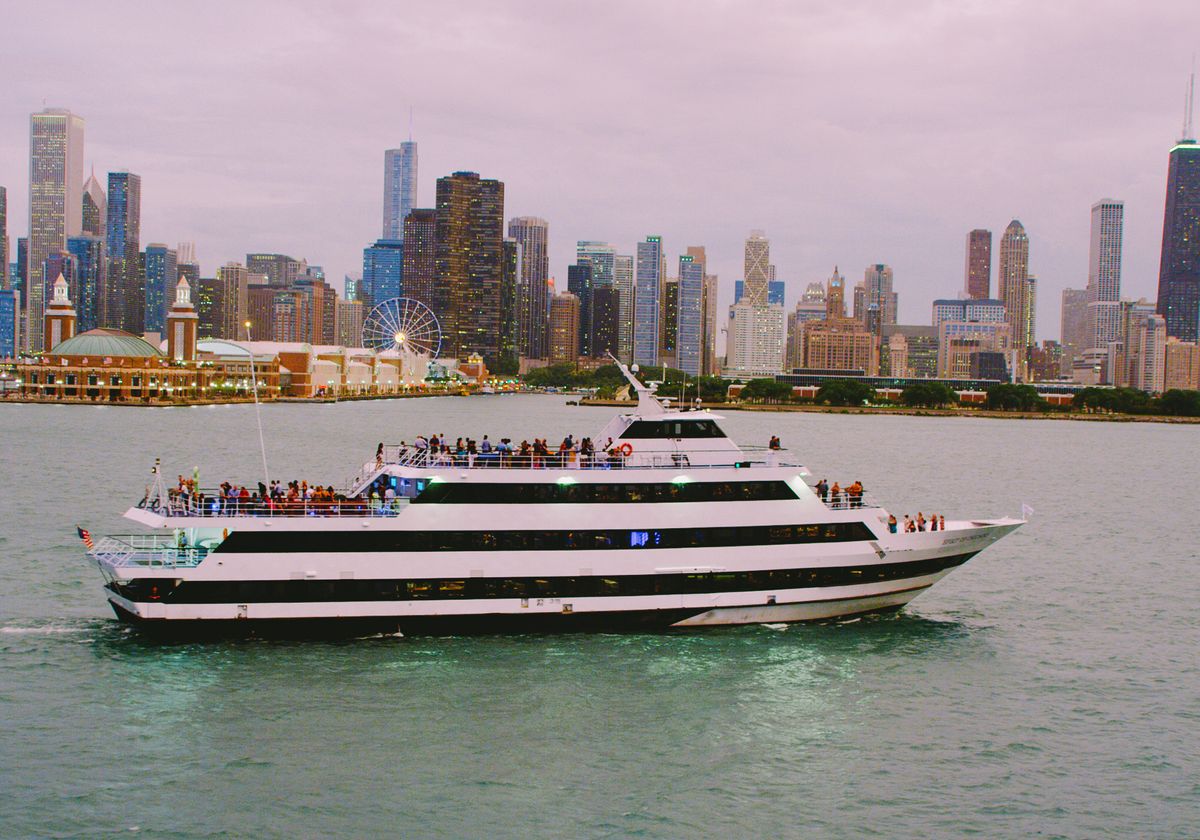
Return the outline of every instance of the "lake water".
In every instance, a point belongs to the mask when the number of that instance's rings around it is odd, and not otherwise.
[[[724,426],[743,443],[764,444],[773,433],[830,482],[859,480],[896,514],[935,510],[949,517],[1018,514],[1023,501],[1036,510],[1030,525],[978,556],[895,616],[781,629],[758,626],[675,635],[415,639],[389,638],[336,643],[249,642],[164,646],[147,643],[115,622],[73,530],[78,522],[97,534],[132,531],[119,514],[142,494],[154,456],[171,476],[200,465],[202,483],[257,482],[262,474],[253,406],[148,409],[0,404],[0,836],[305,837],[359,836],[806,837],[1194,837],[1200,834],[1200,548],[1200,428],[1164,425],[812,414],[730,413]],[[342,483],[377,445],[428,433],[522,437],[596,433],[612,409],[568,407],[560,396],[500,396],[262,407],[272,477]]]

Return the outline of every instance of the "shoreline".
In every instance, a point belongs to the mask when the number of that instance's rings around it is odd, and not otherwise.
[[[1067,421],[1153,423],[1195,425],[1200,423],[1200,417],[1120,414],[1113,413],[1004,411],[979,408],[926,408],[902,406],[834,406],[803,404],[765,404],[711,403],[703,406],[707,409],[725,411],[778,412],[799,412],[833,414],[865,414],[911,416],[972,417],[995,419],[1048,420]],[[634,403],[630,401],[608,400],[585,398],[579,401],[580,406],[631,407]]]

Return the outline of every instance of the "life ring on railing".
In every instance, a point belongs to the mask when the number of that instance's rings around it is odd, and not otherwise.
[[[619,447],[619,451],[623,457],[627,457],[631,456],[633,452],[633,448],[630,443],[626,442]]]

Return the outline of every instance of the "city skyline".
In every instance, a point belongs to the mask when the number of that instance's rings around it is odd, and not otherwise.
[[[100,67],[74,59],[39,64],[35,79],[16,78],[0,104],[0,182],[9,189],[9,235],[14,241],[25,224],[26,120],[43,103],[67,107],[87,120],[87,168],[138,171],[146,187],[142,241],[194,240],[205,271],[257,248],[305,257],[335,278],[359,271],[362,249],[379,229],[379,154],[409,137],[409,105],[414,109],[412,137],[423,145],[419,195],[431,195],[436,177],[466,168],[507,183],[506,216],[539,215],[554,227],[548,267],[562,289],[576,240],[605,240],[627,255],[649,233],[661,234],[671,260],[689,244],[707,245],[710,273],[721,276],[720,306],[731,304],[746,230],[766,230],[791,306],[807,284],[827,276],[831,267],[888,263],[902,294],[900,322],[919,322],[929,302],[961,288],[962,238],[972,227],[1001,231],[1009,218],[1022,218],[1033,242],[1032,270],[1042,281],[1038,338],[1054,337],[1059,291],[1086,283],[1088,234],[1079,209],[1108,194],[1126,201],[1125,293],[1155,297],[1167,153],[1178,129],[1196,11],[1168,8],[1150,24],[1109,9],[938,13],[938,27],[920,27],[930,8],[866,17],[854,10],[745,13],[730,9],[683,20],[668,5],[638,17],[637,45],[684,29],[712,43],[705,62],[683,62],[664,78],[652,113],[630,95],[637,80],[662,76],[661,60],[637,49],[614,75],[591,73],[594,60],[565,53],[557,41],[577,22],[564,10],[528,32],[502,12],[468,5],[449,13],[418,9],[401,17],[362,9],[347,15],[312,9],[280,19],[261,10],[230,10],[238,35],[188,12],[157,23],[134,16],[134,6],[73,10],[62,54],[119,26],[136,28],[149,46],[161,30],[187,26],[195,59],[152,49],[136,58],[114,52]],[[492,59],[520,59],[507,73],[553,68],[568,55],[576,66],[547,80],[543,97],[507,102],[481,96],[472,83]],[[303,60],[306,50],[262,50],[256,34],[269,25],[327,55],[338,69],[334,75]],[[880,58],[848,63],[834,75],[822,69],[823,55],[853,43],[858,34],[881,44]],[[411,44],[402,81],[385,81],[370,46],[397,38]],[[486,41],[465,36],[452,44],[425,35],[482,14],[494,28]],[[942,84],[924,56],[947,39],[956,47],[946,58],[963,84]],[[584,101],[636,109],[620,125],[599,121],[594,106],[582,118],[576,103]],[[598,33],[627,27],[635,11],[619,6],[595,17]],[[713,125],[704,138],[677,129],[680,112],[706,114]],[[984,44],[1019,38],[1027,53],[1019,63]],[[37,27],[50,13],[29,9],[15,15],[17,33]],[[762,130],[744,139],[734,127],[752,109]],[[12,61],[34,60],[35,38],[19,39]],[[762,101],[794,88],[789,105],[763,109]],[[718,148],[735,149],[734,166],[713,166]],[[1005,120],[980,120],[980,94]],[[432,71],[449,52],[458,61],[452,75]],[[1108,63],[1107,50],[1131,54],[1137,61]],[[198,57],[227,54],[226,71]],[[887,156],[873,153],[881,132],[889,137]],[[1050,62],[1074,54],[1070,74]],[[759,90],[742,103],[752,73]],[[395,106],[367,105],[381,95]]]

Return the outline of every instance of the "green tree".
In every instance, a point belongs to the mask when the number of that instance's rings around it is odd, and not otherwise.
[[[909,385],[901,392],[900,401],[909,406],[938,407],[946,405],[955,405],[958,401],[958,397],[954,390],[944,383],[930,382],[922,382]]]
[[[1020,385],[1004,383],[993,386],[987,390],[986,407],[992,410],[1019,411],[1028,411],[1041,410],[1047,407],[1046,401],[1038,395],[1035,387],[1031,385]]]
[[[1188,416],[1193,417],[1200,416],[1200,391],[1172,389],[1166,392],[1159,398],[1157,408],[1163,414],[1174,416]]]
[[[758,378],[750,381],[742,390],[741,397],[744,401],[777,403],[789,400],[792,394],[792,387],[789,383],[781,382],[771,378]]]
[[[874,397],[874,389],[864,382],[845,379],[836,379],[823,382],[818,391],[815,398],[815,403],[839,406],[863,405]]]

